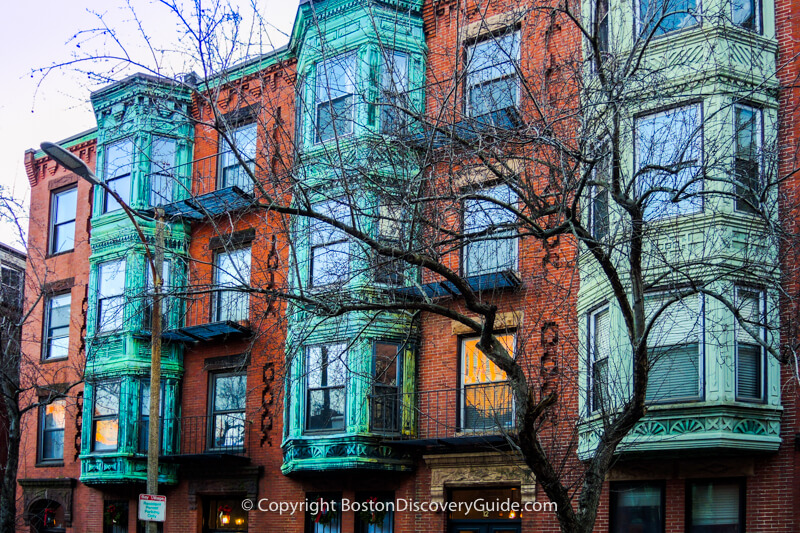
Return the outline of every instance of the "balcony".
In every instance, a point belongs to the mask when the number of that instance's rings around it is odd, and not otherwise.
[[[222,340],[243,338],[251,335],[252,331],[249,325],[249,294],[230,290],[212,289],[192,299],[186,299],[185,304],[184,318],[182,327],[165,330],[161,337],[168,341],[187,343],[200,342],[210,342]]]
[[[463,387],[419,392],[413,395],[405,394],[388,395],[376,394],[372,396],[372,424],[376,431],[382,428],[387,442],[402,444],[409,446],[436,447],[499,445],[506,442],[506,435],[513,433],[515,413],[511,388],[507,381],[469,385]],[[414,417],[404,419],[396,413],[412,412]],[[411,409],[401,408],[410,404]]]
[[[415,286],[395,288],[391,290],[396,296],[414,299],[431,299],[460,297],[461,293],[451,281],[437,281]],[[469,276],[464,279],[475,293],[490,290],[501,290],[518,288],[521,284],[521,280],[514,271],[506,270],[490,273]]]
[[[437,129],[432,129],[413,135],[410,139],[410,144],[414,146],[440,148],[444,147],[453,142],[459,142],[471,143],[488,136],[498,138],[514,136],[524,123],[516,106],[508,106],[485,114],[473,117],[466,117],[454,124],[443,126]]]
[[[224,214],[249,209],[255,205],[255,200],[252,194],[245,192],[237,186],[231,186],[192,198],[171,203],[163,207],[168,218],[177,218],[192,221],[200,221],[214,218]]]
[[[177,443],[165,449],[161,461],[182,463],[205,462],[211,460],[222,461],[230,463],[248,463],[252,432],[251,425],[245,418],[244,413],[228,413],[208,416],[183,417],[163,420],[165,425],[173,424],[177,430]],[[145,428],[139,430],[147,432]]]

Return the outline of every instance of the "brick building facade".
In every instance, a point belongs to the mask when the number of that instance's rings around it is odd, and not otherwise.
[[[596,191],[603,178],[592,179],[588,232],[577,237],[529,238],[494,205],[516,205],[524,185],[542,199],[564,168],[529,155],[524,124],[548,124],[535,138],[574,138],[597,108],[585,105],[597,77],[581,32],[560,14],[509,3],[301,1],[289,45],[203,80],[191,75],[175,81],[137,74],[91,94],[98,127],[61,142],[107,184],[93,187],[40,152],[26,152],[31,199],[28,275],[44,293],[25,327],[23,351],[42,354],[34,365],[52,384],[86,380],[26,424],[19,474],[19,531],[137,532],[136,496],[144,492],[152,285],[148,252],[155,242],[155,207],[167,214],[159,488],[168,498],[165,532],[281,531],[386,533],[392,531],[481,532],[559,531],[558,521],[541,486],[506,437],[514,432],[515,406],[507,378],[477,347],[477,332],[455,316],[472,316],[476,302],[496,305],[495,336],[525,371],[534,394],[558,392],[559,402],[537,428],[566,485],[579,482],[582,465],[597,447],[604,412],[625,390],[625,370],[609,390],[607,372],[631,355],[612,341],[623,336],[621,313],[584,243],[613,248],[619,221]],[[794,531],[800,517],[789,503],[797,496],[796,405],[792,370],[769,357],[767,331],[785,331],[793,316],[788,307],[777,317],[778,288],[763,281],[778,252],[770,250],[730,277],[687,269],[689,279],[733,293],[732,301],[755,302],[763,343],[748,342],[724,308],[697,292],[677,299],[693,311],[671,324],[677,341],[657,344],[673,367],[654,375],[650,410],[622,443],[603,491],[595,531]],[[687,134],[668,123],[689,123],[706,156],[694,154],[694,141],[681,151],[708,165],[676,161],[714,178],[738,148],[744,113],[759,130],[759,158],[777,134],[792,139],[792,122],[777,124],[779,105],[791,111],[795,97],[775,98],[775,51],[793,58],[791,5],[752,2],[749,19],[738,12],[698,24],[694,4],[681,7],[689,19],[647,22],[644,1],[634,9],[601,0],[581,7],[599,31],[602,60],[638,46],[642,28],[656,28],[648,60],[657,62],[679,49],[678,59],[659,69],[659,90],[619,113],[635,133],[614,156],[615,167],[642,165],[642,132],[666,121],[671,138]],[[662,235],[692,250],[726,231],[735,247],[757,206],[742,207],[730,198],[752,196],[708,186],[701,210],[675,197],[647,213],[646,223],[669,218]],[[428,250],[444,268],[434,271],[363,251],[345,227],[375,238],[371,248],[405,239],[408,188],[416,180],[435,191],[451,189],[424,217],[438,234]],[[460,502],[478,498],[525,502],[534,511],[338,513],[241,511],[242,502]],[[134,224],[105,187],[112,187],[139,216]],[[364,311],[338,312],[341,303],[363,302]],[[657,256],[677,266],[676,248]],[[499,153],[503,165],[490,166],[484,157]],[[783,82],[790,83],[797,70],[783,69]],[[459,274],[464,285],[457,287],[445,270]],[[326,216],[328,225],[304,214],[309,211]],[[729,261],[744,260],[746,242]],[[728,14],[728,4],[703,8]],[[795,166],[784,156],[781,176]],[[713,117],[697,128],[696,115]],[[632,41],[626,27],[639,28]]]

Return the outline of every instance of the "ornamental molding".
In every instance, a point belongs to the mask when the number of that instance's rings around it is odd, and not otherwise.
[[[17,481],[23,490],[24,508],[23,518],[25,525],[30,525],[31,512],[30,511],[31,506],[37,502],[44,500],[49,500],[57,502],[62,508],[64,512],[64,525],[71,528],[72,516],[72,506],[73,490],[77,482],[75,478],[44,478],[40,479],[21,479]]]
[[[245,467],[211,470],[204,468],[186,474],[198,476],[188,479],[188,506],[190,510],[197,510],[197,495],[243,495],[249,499],[254,500],[258,499],[258,482],[262,472],[262,466],[247,466]]]
[[[511,485],[520,486],[521,502],[535,502],[535,478],[518,453],[496,453],[472,453],[437,455],[424,455],[423,459],[431,471],[430,496],[431,501],[442,505],[445,501],[447,488],[464,487]]]

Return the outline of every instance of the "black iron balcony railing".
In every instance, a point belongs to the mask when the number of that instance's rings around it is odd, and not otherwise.
[[[514,430],[514,403],[510,385],[505,381],[467,385],[457,388],[434,390],[412,393],[404,393],[395,387],[376,386],[370,398],[371,416],[371,431],[393,435],[392,440],[418,440],[422,441],[463,438],[490,435],[503,435]]]
[[[205,416],[183,417],[161,419],[161,437],[165,434],[174,437],[168,444],[161,441],[162,455],[178,459],[182,458],[223,457],[248,457],[250,442],[250,425],[246,420],[243,412],[226,412]],[[148,423],[146,419],[138,423],[139,453],[147,453],[147,441]]]
[[[249,336],[252,332],[249,325],[250,300],[248,293],[234,290],[215,288],[198,294],[191,298],[184,299],[184,308],[181,322],[182,326],[178,328],[165,329],[163,335],[164,339],[180,342],[213,341],[225,338]]]

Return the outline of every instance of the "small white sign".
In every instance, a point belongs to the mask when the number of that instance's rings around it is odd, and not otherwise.
[[[140,494],[139,499],[138,516],[139,520],[161,522],[165,522],[166,506],[166,496],[158,495]]]

